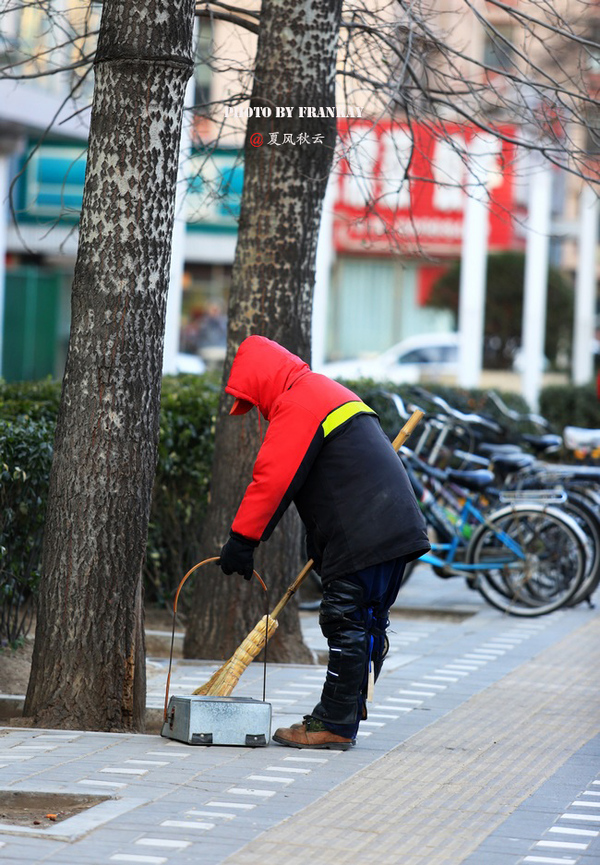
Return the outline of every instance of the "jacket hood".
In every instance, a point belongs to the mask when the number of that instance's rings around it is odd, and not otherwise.
[[[235,413],[242,413],[256,404],[266,419],[270,421],[270,415],[275,401],[300,378],[310,372],[310,366],[300,358],[270,339],[260,336],[254,335],[245,339],[241,344],[234,359],[225,391],[241,402],[235,404]],[[247,408],[244,403],[249,404]]]

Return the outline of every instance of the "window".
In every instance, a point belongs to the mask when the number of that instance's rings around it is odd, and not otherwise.
[[[16,6],[11,9],[7,9],[3,12],[2,29],[0,33],[0,57],[5,61],[11,57],[11,52],[14,52],[19,46],[19,37],[20,21],[22,10]]]
[[[212,76],[211,58],[213,49],[212,24],[210,20],[201,17],[199,25],[196,52],[196,60],[194,76],[195,80],[195,89],[194,100],[197,112],[205,113],[205,107],[210,101],[210,96]]]
[[[431,72],[440,62],[439,50],[433,41],[417,29],[409,16],[406,20],[397,22],[392,45],[381,69],[387,69],[389,73],[386,84],[386,91],[392,98],[392,113],[403,115],[408,101],[412,108],[422,102],[429,89],[429,77]]]
[[[486,26],[484,42],[484,54],[483,61],[485,66],[492,71],[497,70],[503,71],[510,69],[514,64],[514,51],[512,43],[513,32],[511,27],[502,25],[490,25]]]
[[[587,110],[586,131],[586,153],[595,155],[600,154],[600,107],[590,105]]]
[[[589,42],[583,47],[586,53],[585,66],[588,72],[594,75],[600,75],[600,22],[598,21],[592,24],[589,32],[586,38]]]

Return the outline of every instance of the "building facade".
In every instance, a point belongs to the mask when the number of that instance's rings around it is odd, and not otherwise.
[[[339,149],[325,206],[315,303],[315,357],[321,360],[373,355],[412,334],[455,329],[456,322],[451,314],[426,305],[434,281],[461,255],[464,211],[469,189],[468,156],[475,138],[482,139],[483,121],[501,135],[488,135],[484,147],[490,208],[488,245],[491,251],[523,249],[527,191],[515,144],[515,119],[507,109],[512,98],[502,74],[542,51],[531,28],[505,10],[522,4],[463,3],[458,0],[443,0],[429,13],[429,29],[451,54],[422,43],[430,65],[413,71],[413,80],[433,92],[438,75],[477,83],[486,98],[478,103],[480,126],[456,108],[473,96],[473,90],[439,112],[438,120],[410,115],[399,101],[390,100],[390,75],[398,77],[398,93],[406,70],[370,71],[380,88],[339,86],[338,109],[347,116],[339,119]],[[9,380],[61,376],[68,341],[70,289],[77,247],[77,225],[83,190],[87,110],[92,84],[88,61],[99,19],[100,6],[79,7],[67,0],[61,6],[62,31],[72,35],[60,46],[41,5],[17,8],[0,19],[0,53],[4,70],[13,65],[13,74],[0,79],[0,167],[3,214],[0,242],[4,271],[0,270],[1,296],[2,376]],[[178,329],[179,349],[190,354],[205,350],[200,331],[226,312],[243,179],[243,137],[256,35],[215,16],[199,19],[194,89],[186,115],[186,143],[180,182],[184,191],[178,216],[181,267],[173,273],[180,302],[167,327]],[[574,174],[554,168],[552,260],[574,274],[577,266],[577,221],[581,181]],[[600,49],[594,49],[600,15],[587,3],[587,17],[574,23],[587,46],[587,74],[592,84],[600,68]],[[411,25],[385,4],[379,14],[400,41],[409,39]],[[261,4],[247,0],[244,15],[252,22]],[[48,62],[69,67],[62,75],[48,74]],[[557,64],[564,63],[559,39],[555,53]],[[557,13],[572,8],[563,0],[555,5]],[[591,122],[590,152],[598,151]],[[65,101],[65,94],[75,86],[75,100]],[[220,340],[218,322],[209,341]],[[274,141],[263,146],[302,146]]]

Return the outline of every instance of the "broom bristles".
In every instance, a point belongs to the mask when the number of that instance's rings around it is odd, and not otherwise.
[[[206,683],[193,691],[193,695],[220,696],[229,696],[237,684],[243,672],[258,655],[266,644],[265,635],[267,615],[263,617],[235,651],[232,657],[219,668]],[[278,627],[278,620],[268,616],[268,640]]]

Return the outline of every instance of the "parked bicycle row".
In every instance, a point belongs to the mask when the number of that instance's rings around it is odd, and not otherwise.
[[[418,560],[428,562],[440,578],[462,577],[494,607],[516,616],[537,616],[584,602],[591,604],[592,595],[600,582],[600,467],[561,463],[555,459],[563,446],[563,437],[552,433],[546,420],[538,414],[519,414],[508,408],[495,393],[488,394],[495,416],[463,412],[442,398],[421,388],[413,388],[414,405],[405,403],[397,394],[378,390],[376,398],[390,401],[402,423],[415,407],[425,410],[425,416],[408,447],[402,447],[401,455],[427,521],[432,538],[432,551]],[[576,441],[580,447],[587,431],[580,431]],[[593,442],[599,431],[590,431],[586,441]],[[519,434],[518,427],[530,430]]]

